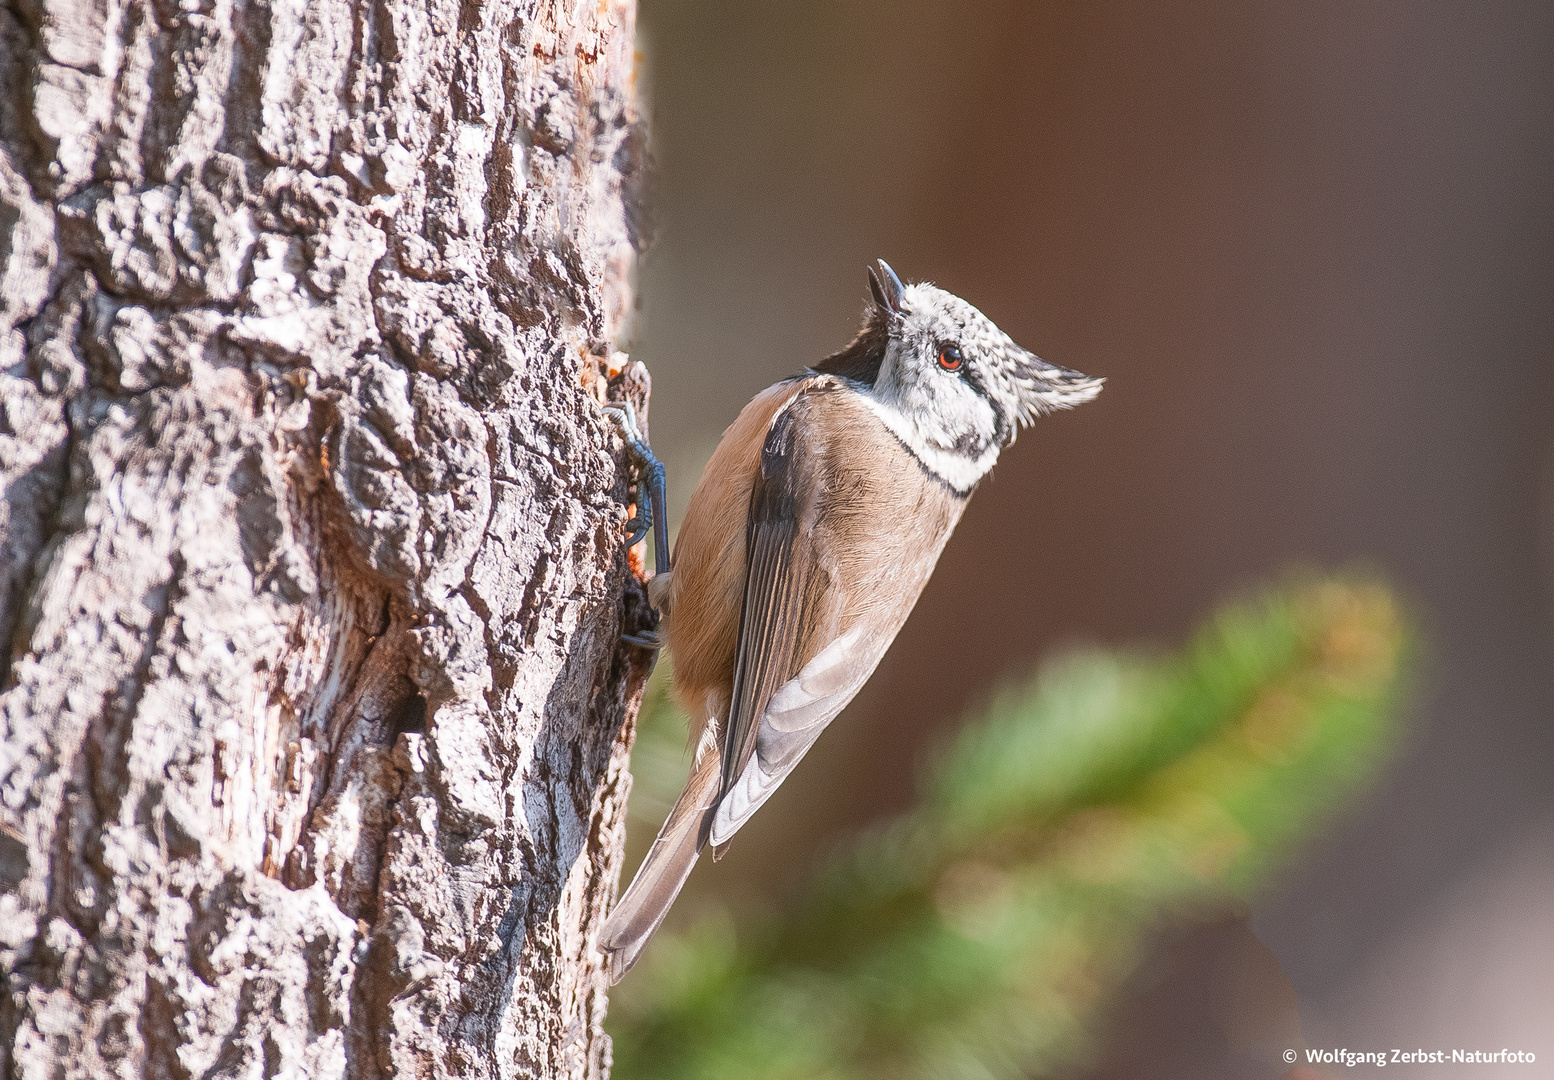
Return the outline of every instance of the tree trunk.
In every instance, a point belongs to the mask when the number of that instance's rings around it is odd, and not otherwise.
[[[596,934],[620,870],[629,741],[648,658],[618,641],[650,616],[622,542],[629,471],[598,401],[625,394],[645,406],[646,374],[613,353],[627,316],[643,143],[632,100],[632,0],[564,4],[551,0],[13,0],[0,15],[0,574],[0,894],[0,1076],[601,1077],[610,1062]]]

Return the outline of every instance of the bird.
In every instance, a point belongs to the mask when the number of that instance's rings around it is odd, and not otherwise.
[[[720,859],[737,831],[760,808],[868,680],[913,608],[970,497],[1021,428],[1042,414],[1090,401],[1104,381],[1044,361],[1021,347],[970,303],[930,283],[904,284],[884,259],[868,269],[871,299],[860,331],[844,349],[759,393],[727,428],[692,494],[670,560],[664,558],[663,472],[626,413],[622,426],[653,490],[629,542],[640,540],[655,519],[657,572],[648,585],[649,600],[661,615],[660,636],[637,644],[666,644],[674,660],[674,695],[693,723],[690,779],[634,877],[606,921],[599,938],[612,984],[633,966],[675,900],[705,845]]]

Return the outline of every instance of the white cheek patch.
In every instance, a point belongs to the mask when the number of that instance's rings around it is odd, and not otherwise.
[[[979,456],[972,458],[944,447],[940,441],[933,438],[920,421],[905,414],[895,406],[880,400],[870,393],[863,396],[871,410],[885,425],[918,459],[927,469],[946,483],[959,494],[967,494],[995,464],[1001,448],[994,440]]]

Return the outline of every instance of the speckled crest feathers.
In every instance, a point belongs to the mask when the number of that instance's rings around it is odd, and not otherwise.
[[[939,342],[955,341],[973,362],[982,361],[988,376],[987,390],[1023,425],[1048,412],[1070,408],[1089,401],[1100,393],[1104,380],[1048,363],[1014,342],[1012,338],[969,302],[930,283],[919,283],[905,287],[902,329],[893,334],[907,348],[923,354],[936,353]]]

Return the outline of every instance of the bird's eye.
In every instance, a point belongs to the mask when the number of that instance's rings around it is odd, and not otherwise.
[[[946,371],[956,371],[961,367],[963,360],[962,351],[955,345],[946,345],[941,348],[938,359],[939,366]]]

